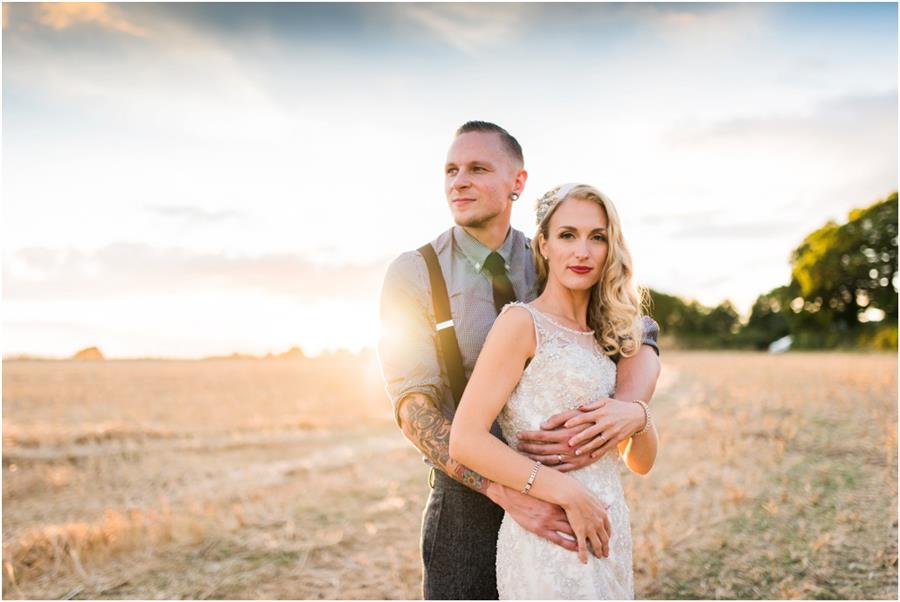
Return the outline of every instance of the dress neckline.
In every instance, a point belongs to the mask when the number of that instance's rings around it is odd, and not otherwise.
[[[583,331],[570,328],[554,320],[551,316],[535,307],[531,303],[527,303],[528,307],[532,309],[553,325],[561,329],[575,334],[586,335],[592,335],[596,332],[593,330],[587,331]]]

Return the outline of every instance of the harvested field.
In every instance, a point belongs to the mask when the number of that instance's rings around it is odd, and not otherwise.
[[[426,493],[425,466],[394,426],[372,355],[340,355],[301,360],[149,361],[64,362],[12,361],[3,364],[3,596],[14,598],[419,598],[418,529]],[[648,477],[623,476],[632,513],[638,598],[897,598],[897,356],[893,354],[785,354],[672,352],[665,354],[663,379],[651,406],[662,434],[661,458]]]

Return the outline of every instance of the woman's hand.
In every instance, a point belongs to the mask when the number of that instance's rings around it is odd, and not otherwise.
[[[572,478],[572,490],[566,494],[562,504],[577,541],[579,559],[585,565],[588,560],[588,543],[597,558],[608,557],[609,553],[609,540],[612,535],[611,524],[608,515],[608,508],[604,503],[591,493],[579,482]]]
[[[645,420],[645,415],[639,404],[608,398],[604,398],[581,406],[579,415],[567,419],[563,424],[564,428],[582,427],[581,432],[571,438],[567,443],[575,448],[575,454],[579,456],[589,454],[593,458],[599,458],[626,440],[643,427]],[[584,429],[585,424],[591,425]]]

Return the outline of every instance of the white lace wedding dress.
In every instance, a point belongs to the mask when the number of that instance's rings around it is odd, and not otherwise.
[[[628,510],[619,476],[620,457],[614,449],[592,465],[569,473],[610,506],[609,513],[612,529],[608,557],[599,559],[589,554],[588,564],[581,564],[576,553],[569,551],[525,530],[509,515],[505,515],[498,536],[496,564],[499,599],[633,599],[632,543]],[[524,306],[532,315],[537,339],[536,352],[497,420],[510,447],[517,446],[516,432],[538,430],[542,422],[551,415],[612,394],[615,386],[616,364],[602,353],[592,333],[566,328],[528,304],[514,303],[506,307]]]

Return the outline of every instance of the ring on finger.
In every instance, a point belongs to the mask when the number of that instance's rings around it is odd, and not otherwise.
[[[557,456],[558,464],[562,464],[564,460],[562,454],[557,454]]]

